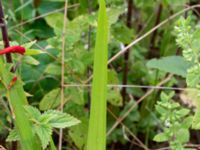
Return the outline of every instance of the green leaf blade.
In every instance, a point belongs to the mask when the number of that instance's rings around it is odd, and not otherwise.
[[[149,61],[148,60],[147,67],[156,69],[167,72],[182,76],[182,77],[186,77],[187,71],[187,70],[190,66],[190,65],[183,57],[179,56],[167,56],[169,57],[164,57],[160,59],[153,59]]]
[[[94,62],[94,73],[92,87],[91,113],[89,123],[89,127],[87,145],[87,150],[105,150],[106,148],[106,98],[107,86],[106,88],[107,80],[107,53],[108,45],[107,47],[108,41],[108,23],[106,11],[105,2],[106,1],[102,0],[98,2],[100,3],[100,5],[98,21],[98,25],[96,41],[95,49]]]

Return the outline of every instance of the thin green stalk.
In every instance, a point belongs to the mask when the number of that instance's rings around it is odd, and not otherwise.
[[[91,110],[89,123],[89,127],[87,143],[87,150],[105,150],[106,148],[106,107],[107,79],[107,70],[108,40],[108,21],[106,11],[105,1],[104,0],[100,0],[99,2],[100,8],[99,7],[98,25],[96,41],[94,56],[94,67],[93,65],[94,76],[92,84],[91,106]]]
[[[13,112],[15,117],[15,125],[18,131],[20,138],[20,142],[24,150],[39,150],[41,149],[39,145],[36,142],[37,140],[34,134],[27,116],[25,115],[25,111],[24,106],[28,104],[27,101],[24,90],[23,89],[22,82],[19,80],[18,79],[11,88],[7,90],[7,97],[11,106]],[[13,77],[13,74],[9,72],[8,67],[6,67],[4,61],[3,63],[3,58],[0,58],[0,75],[1,81],[6,87],[7,89],[10,84]]]

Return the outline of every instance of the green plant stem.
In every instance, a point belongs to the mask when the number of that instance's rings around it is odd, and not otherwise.
[[[7,97],[8,99],[13,112],[14,113],[15,125],[20,136],[20,142],[24,150],[39,150],[41,149],[37,142],[37,140],[34,134],[27,116],[25,115],[25,111],[24,106],[29,104],[28,103],[25,94],[24,90],[23,89],[22,82],[18,79],[11,89],[8,89],[7,92]],[[3,83],[4,81],[4,85],[9,85],[11,80],[12,80],[13,74],[9,72],[9,71],[6,67],[3,61],[3,58],[0,58],[0,76]]]

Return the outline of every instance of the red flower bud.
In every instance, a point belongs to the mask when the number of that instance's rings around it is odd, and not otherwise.
[[[11,53],[17,53],[23,55],[24,55],[25,52],[25,48],[20,46],[13,46],[6,48],[2,50],[0,50],[0,55]]]

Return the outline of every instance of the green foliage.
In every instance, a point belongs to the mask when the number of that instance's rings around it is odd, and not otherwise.
[[[167,23],[129,49],[127,85],[128,84],[137,86],[133,88],[127,88],[127,99],[124,101],[121,93],[122,87],[120,86],[105,88],[107,96],[108,108],[113,113],[107,113],[107,127],[108,131],[116,123],[116,119],[112,116],[113,114],[119,118],[124,116],[132,106],[136,106],[123,121],[123,124],[150,149],[160,148],[165,144],[152,142],[156,129],[163,130],[156,140],[163,141],[170,139],[171,148],[181,150],[182,146],[178,147],[179,143],[188,140],[188,128],[180,126],[182,130],[177,132],[178,142],[173,143],[170,136],[166,136],[164,128],[158,122],[161,120],[156,119],[154,105],[159,96],[162,89],[156,90],[138,105],[136,101],[145,95],[149,88],[158,84],[166,78],[167,73],[171,73],[182,77],[173,76],[169,82],[162,86],[171,88],[171,86],[179,88],[184,87],[183,77],[187,77],[188,87],[199,87],[199,70],[198,63],[194,63],[199,54],[199,24],[197,15],[195,8],[191,11],[185,12],[185,16],[192,16],[185,24],[183,18],[178,22],[176,31],[173,30],[174,26],[174,20],[171,20]],[[38,108],[42,111],[47,112],[52,109],[59,109],[60,104],[61,54],[64,0],[34,0],[30,1],[16,0],[11,3],[2,0],[8,26],[9,36],[12,45],[21,45],[27,48],[26,55],[22,57],[12,54],[14,64],[5,64],[5,68],[10,68],[17,65],[17,70],[16,74],[22,78],[26,96],[28,96],[28,100],[31,105]],[[92,67],[95,55],[97,55],[95,47],[98,22],[98,0],[69,0],[65,41],[66,42],[65,55],[65,90],[64,111],[79,119],[82,122],[63,131],[63,140],[67,141],[67,146],[63,145],[63,149],[76,149],[81,150],[87,147],[87,141],[89,121],[90,107],[91,92],[89,87],[78,85],[87,84],[92,84],[86,80],[92,75],[94,71]],[[134,40],[154,28],[156,24],[161,22],[177,12],[185,8],[185,5],[198,3],[198,0],[193,0],[189,2],[188,0],[133,0],[131,22],[131,28],[127,28],[128,10],[128,1],[116,0],[106,0],[106,11],[108,18],[108,27],[110,30],[108,42],[108,57],[110,58]],[[17,116],[12,120],[12,112],[5,99],[7,92],[4,85],[1,81],[0,88],[0,131],[0,139],[7,149],[11,149],[10,139],[17,140],[21,137],[17,133],[17,126],[12,130],[10,129]],[[124,126],[119,125],[107,137],[107,142],[106,149],[135,149],[135,143],[132,144],[132,136]],[[35,127],[35,122],[31,121],[32,129],[37,130],[37,145],[45,147],[49,143],[48,149],[56,149],[57,145],[57,140],[53,141],[57,136],[57,134],[52,134],[52,127],[47,123],[49,115],[46,114],[41,121],[40,126]],[[108,84],[117,85],[123,84],[125,61],[123,55],[108,65],[107,80]],[[190,89],[176,92],[176,99],[182,102],[186,105],[193,106],[190,100],[192,99],[196,107],[196,112],[193,121],[193,128],[199,129],[199,91]],[[184,58],[180,56],[181,51],[177,47],[174,34],[176,35],[178,44],[183,50]],[[193,135],[188,143],[194,144]],[[11,131],[7,140],[10,141],[6,143],[5,140],[9,131]],[[15,104],[19,103],[18,97],[15,97]],[[99,74],[104,73],[99,66]],[[35,117],[44,115],[36,113]],[[96,122],[95,129],[99,129]],[[21,108],[22,114],[26,113]],[[161,13],[157,12],[161,7]],[[102,91],[98,86],[98,92]],[[104,110],[98,107],[96,110]],[[179,105],[178,110],[183,107]],[[183,121],[188,115],[182,118]],[[60,125],[54,124],[55,126],[60,127]],[[76,85],[76,87],[71,86],[71,84]],[[144,85],[145,88],[139,88]],[[104,117],[95,117],[99,119]],[[23,114],[20,118],[24,118]],[[51,133],[53,137],[49,136]]]
[[[106,148],[106,108],[107,104],[106,100],[107,86],[107,71],[108,39],[108,20],[106,10],[105,2],[104,0],[100,0],[99,3],[100,7],[99,9],[98,26],[96,40],[94,55],[93,80],[92,85],[91,106],[91,112],[89,122],[88,136],[86,148],[88,150],[105,150]]]
[[[59,105],[60,99],[60,89],[53,89],[53,90],[46,94],[40,102],[39,106],[40,110],[46,110],[50,109],[55,108]]]
[[[26,49],[25,55],[36,55],[45,53],[46,52],[36,49]]]
[[[79,124],[80,122],[79,120],[75,118],[68,114],[64,113],[55,110],[51,110],[45,111],[42,115],[40,112],[37,108],[30,106],[25,106],[25,109],[28,117],[31,122],[33,129],[34,132],[39,138],[43,149],[45,149],[51,140],[52,132],[53,132],[53,128],[64,128],[73,126]],[[19,140],[19,135],[16,129],[13,129],[10,133],[7,139],[7,141],[14,141]]]
[[[69,136],[71,137],[75,144],[79,149],[82,149],[87,141],[88,123],[88,119],[85,117],[81,117],[83,116],[79,117],[81,119],[81,123],[80,124],[70,128],[69,132]]]
[[[115,106],[122,106],[122,97],[120,93],[120,89],[117,87],[108,87],[107,96],[107,98],[108,102]],[[108,73],[108,84],[112,84],[115,85],[119,84],[119,78],[118,80],[117,74],[114,70],[110,70],[109,68]]]
[[[131,42],[134,38],[134,33],[133,29],[130,29],[122,23],[116,23],[118,24],[114,24],[111,29],[112,34],[115,38],[116,39],[123,43],[127,44]]]
[[[158,101],[156,106],[156,110],[160,115],[160,119],[162,123],[163,126],[162,129],[164,131],[158,134],[154,137],[154,141],[158,142],[162,142],[167,141],[170,143],[170,147],[172,150],[176,150],[178,149],[183,150],[187,148],[184,148],[184,144],[188,142],[189,140],[189,127],[191,126],[192,118],[193,117],[188,116],[190,112],[190,110],[182,107],[181,106],[179,103],[173,101],[172,98],[174,96],[174,92],[167,94],[163,92],[162,94],[161,92],[161,101]]]
[[[169,57],[164,57],[160,59],[153,59],[149,61],[148,60],[147,67],[152,68],[153,68],[167,72],[177,75],[179,75],[183,77],[186,77],[187,71],[187,70],[190,66],[190,65],[183,57],[179,56],[167,56]]]
[[[17,134],[17,129],[12,129],[14,130],[11,130],[6,140],[7,141],[9,142],[14,141],[19,141],[20,139],[18,132]]]
[[[192,26],[192,21],[190,17],[186,18],[188,19],[180,18],[176,25],[175,30],[177,38],[177,43],[183,50],[183,55],[186,60],[192,64],[187,70],[187,71],[186,81],[189,88],[190,87],[197,88],[199,91],[200,85],[199,87],[200,77],[200,66],[199,62],[200,54],[199,48],[200,32],[200,28],[196,27],[196,28]],[[197,102],[195,115],[193,121],[192,127],[196,129],[200,129],[199,124],[199,110],[200,108]]]
[[[9,100],[10,106],[13,110],[13,112],[15,116],[15,124],[17,131],[19,134],[20,142],[22,146],[23,149],[30,150],[39,150],[40,148],[36,141],[37,141],[35,135],[33,134],[31,126],[27,116],[25,115],[25,111],[23,107],[26,105],[28,105],[24,90],[22,84],[22,83],[19,78],[11,89],[8,88],[8,87],[14,76],[14,74],[10,73],[9,68],[6,68],[6,66],[2,58],[0,58],[0,65],[2,66],[0,69],[0,75],[1,81],[3,84],[7,94],[6,95],[7,99]]]

